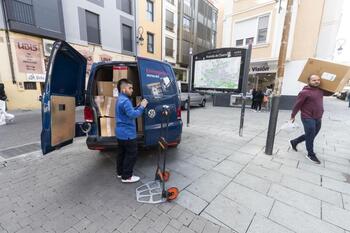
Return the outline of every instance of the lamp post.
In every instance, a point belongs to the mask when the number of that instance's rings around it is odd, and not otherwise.
[[[144,41],[143,34],[144,29],[143,28],[142,26],[139,26],[137,30],[136,40],[136,44],[142,46]],[[138,56],[139,52],[139,46],[137,46],[136,51],[136,56]]]

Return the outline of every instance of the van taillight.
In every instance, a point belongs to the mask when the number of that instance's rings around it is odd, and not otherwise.
[[[177,119],[181,120],[181,106],[177,108],[176,111],[177,115]]]
[[[84,111],[84,117],[86,122],[93,122],[93,112],[92,108],[85,106]]]

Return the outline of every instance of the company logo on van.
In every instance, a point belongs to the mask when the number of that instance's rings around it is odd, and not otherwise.
[[[160,77],[167,76],[168,74],[166,72],[152,69],[146,68],[146,76],[149,77],[159,78]]]

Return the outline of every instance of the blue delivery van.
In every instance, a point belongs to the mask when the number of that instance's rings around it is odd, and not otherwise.
[[[170,146],[175,146],[180,143],[182,130],[181,109],[179,93],[174,73],[170,65],[160,61],[139,57],[133,62],[104,62],[94,63],[91,67],[89,78],[86,80],[87,59],[63,40],[54,43],[49,62],[46,76],[45,87],[41,100],[42,106],[42,121],[41,144],[43,155],[73,142],[73,138],[85,136],[87,147],[92,150],[102,150],[118,148],[118,144],[115,136],[102,136],[102,114],[95,97],[98,95],[98,82],[113,82],[113,66],[126,67],[133,75],[134,92],[132,99],[134,106],[136,102],[136,96],[147,99],[149,103],[142,116],[142,120],[137,122],[138,126],[137,139],[140,146],[145,147],[157,146],[161,132],[161,123],[165,121],[161,113],[165,107],[170,111],[168,122],[168,133],[167,140]],[[84,108],[84,120],[77,120],[76,108]],[[111,117],[110,122],[115,120]]]

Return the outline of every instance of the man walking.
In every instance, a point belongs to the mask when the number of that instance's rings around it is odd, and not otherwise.
[[[118,83],[118,87],[119,95],[115,110],[116,112],[116,135],[120,152],[119,153],[116,160],[117,177],[120,178],[123,183],[131,183],[139,181],[140,177],[133,175],[133,168],[136,162],[138,148],[136,134],[136,128],[135,119],[140,116],[141,116],[144,110],[148,103],[147,99],[143,99],[140,104],[140,105],[134,108],[132,105],[130,98],[133,92],[133,85],[129,80],[125,79],[121,79]]]
[[[314,152],[314,140],[321,128],[321,121],[324,110],[323,105],[323,96],[329,94],[319,88],[321,80],[318,75],[312,74],[308,79],[308,85],[304,87],[298,95],[297,99],[292,111],[291,117],[291,121],[294,123],[295,117],[299,110],[301,111],[301,118],[304,128],[305,134],[295,139],[290,141],[291,146],[293,150],[297,151],[297,145],[302,142],[305,141],[308,154],[307,153],[306,158],[315,163],[320,164],[319,160]]]

